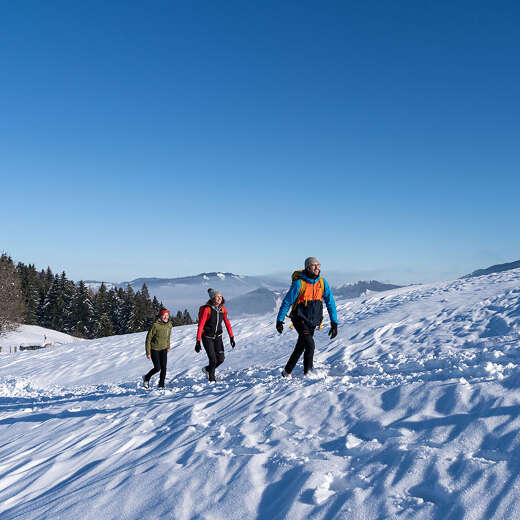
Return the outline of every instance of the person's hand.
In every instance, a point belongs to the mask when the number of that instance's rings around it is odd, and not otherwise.
[[[280,335],[281,333],[282,335],[284,325],[282,321],[277,321],[276,324],[276,329]]]
[[[169,348],[168,347],[167,352],[170,352],[171,350],[171,348]]]
[[[337,331],[338,325],[338,324],[334,322],[331,322],[331,327],[328,333],[330,339],[334,339],[337,335],[338,329]]]
[[[149,359],[151,359],[151,355],[147,354],[146,357]]]
[[[232,348],[235,348],[236,343],[235,342],[234,337],[230,337],[230,343]]]
[[[201,344],[200,340],[197,340],[195,346],[195,352],[198,353],[201,351]]]

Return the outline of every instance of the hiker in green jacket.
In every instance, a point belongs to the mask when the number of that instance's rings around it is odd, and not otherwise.
[[[146,357],[152,360],[154,366],[143,378],[143,388],[149,388],[149,382],[152,376],[158,372],[160,372],[158,388],[164,388],[167,366],[167,354],[171,348],[170,341],[172,326],[170,319],[170,315],[168,309],[164,309],[159,312],[158,320],[154,322],[146,337]]]

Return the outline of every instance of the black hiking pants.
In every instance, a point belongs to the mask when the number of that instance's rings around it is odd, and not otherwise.
[[[298,339],[294,349],[285,367],[285,372],[289,374],[291,373],[298,361],[302,353],[304,354],[304,373],[307,373],[313,369],[313,360],[315,345],[313,335],[315,331],[315,327],[310,329],[300,322],[295,320],[293,323],[294,327],[298,334]]]
[[[154,367],[146,374],[145,378],[148,382],[154,374],[160,372],[159,386],[164,386],[167,368],[167,349],[159,350],[155,350],[151,349],[151,359],[153,363]]]
[[[222,336],[218,336],[214,338],[203,336],[202,339],[203,345],[208,357],[209,364],[206,368],[209,374],[209,381],[215,381],[215,369],[223,363],[225,358],[223,341],[222,340]]]

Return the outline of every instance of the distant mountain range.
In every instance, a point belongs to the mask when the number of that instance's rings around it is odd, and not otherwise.
[[[252,276],[242,276],[227,272],[209,272],[187,277],[171,278],[139,278],[129,282],[124,282],[117,285],[125,287],[129,284],[135,290],[140,289],[145,282],[151,295],[157,297],[165,306],[173,311],[187,309],[194,319],[198,312],[198,308],[208,300],[208,288],[214,288],[222,292],[226,301],[231,314],[235,316],[242,313],[242,309],[247,312],[255,296],[244,299],[238,299],[249,293],[262,289],[266,291],[279,291],[284,285],[283,281],[268,277]],[[263,300],[255,308],[264,309],[270,299],[261,291],[258,296]]]
[[[484,269],[480,269],[460,278],[471,278],[489,274],[502,272],[514,269],[520,268],[520,260],[512,262],[494,265]]]
[[[251,276],[242,276],[227,272],[210,272],[186,277],[172,278],[142,277],[129,282],[115,283],[105,282],[106,288],[131,286],[135,290],[139,290],[145,282],[151,296],[156,296],[168,308],[174,312],[178,310],[188,309],[193,318],[197,316],[198,308],[208,300],[207,289],[212,288],[220,290],[226,299],[226,305],[232,317],[237,317],[267,314],[278,308],[290,285],[289,277],[285,280],[271,277]],[[368,292],[379,292],[398,288],[398,285],[386,284],[374,280],[370,281],[362,281],[352,284],[344,284],[333,289],[335,298],[356,298]],[[86,282],[88,287],[95,291],[99,289],[101,282],[91,280]]]

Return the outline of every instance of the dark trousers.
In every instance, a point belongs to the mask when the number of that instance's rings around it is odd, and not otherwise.
[[[313,358],[315,347],[313,335],[315,330],[315,328],[310,329],[301,323],[296,321],[293,322],[294,327],[298,333],[298,339],[294,349],[285,367],[285,372],[289,374],[291,373],[298,361],[302,353],[304,354],[304,373],[307,373],[313,369]]]
[[[225,358],[223,342],[222,341],[222,336],[217,336],[215,339],[204,336],[202,338],[203,345],[208,357],[209,364],[206,368],[209,374],[209,381],[215,381],[215,369],[223,363]]]
[[[151,359],[153,363],[154,367],[146,374],[145,378],[148,382],[152,376],[158,372],[160,372],[159,386],[164,386],[167,368],[167,349],[159,350],[155,350],[151,349]]]

